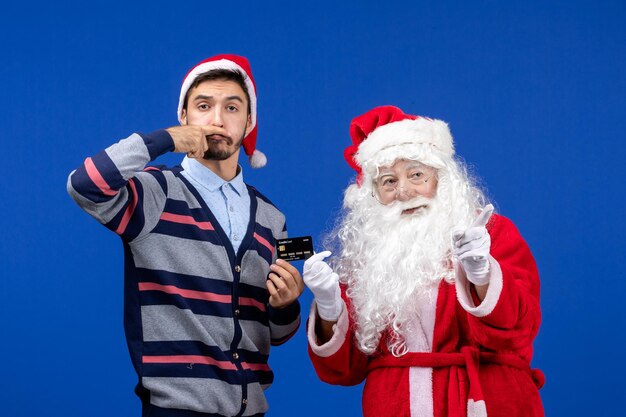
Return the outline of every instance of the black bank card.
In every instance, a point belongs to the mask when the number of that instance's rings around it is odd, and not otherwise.
[[[307,259],[313,255],[313,245],[311,236],[306,236],[302,237],[295,237],[276,241],[277,257],[286,261],[303,260]]]

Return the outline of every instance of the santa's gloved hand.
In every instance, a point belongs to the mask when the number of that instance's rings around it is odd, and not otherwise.
[[[491,242],[489,234],[485,226],[494,210],[493,205],[488,204],[467,230],[453,233],[453,254],[460,262],[466,274],[468,280],[475,285],[486,285],[489,281],[489,274],[490,270],[489,255]]]
[[[331,251],[324,251],[313,255],[304,262],[303,273],[303,279],[305,284],[311,291],[314,295],[315,300],[317,304],[317,310],[319,315],[323,320],[330,321],[336,321],[341,313],[343,306],[343,302],[341,298],[341,293],[338,281],[338,276],[323,259],[331,255]]]

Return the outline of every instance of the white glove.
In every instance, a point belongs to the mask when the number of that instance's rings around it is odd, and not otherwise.
[[[331,255],[331,251],[324,251],[313,255],[304,262],[303,273],[303,281],[313,294],[317,305],[317,310],[319,315],[323,320],[330,321],[336,321],[342,312],[343,304],[341,297],[341,292],[338,281],[338,276],[323,259]]]
[[[491,242],[489,234],[485,227],[494,210],[493,205],[488,204],[467,230],[453,233],[453,255],[458,258],[466,274],[468,280],[475,285],[485,285],[489,283],[490,269],[489,255]]]

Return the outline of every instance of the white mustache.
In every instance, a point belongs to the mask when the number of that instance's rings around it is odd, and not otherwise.
[[[432,199],[421,196],[418,196],[413,199],[408,201],[395,201],[387,206],[382,206],[380,212],[380,216],[384,219],[392,220],[397,218],[401,215],[404,210],[412,209],[421,206],[428,206],[432,201]]]

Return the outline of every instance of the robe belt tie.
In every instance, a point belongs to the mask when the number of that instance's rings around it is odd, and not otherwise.
[[[463,410],[453,404],[453,399],[449,396],[449,415],[457,417],[487,416],[481,387],[479,379],[479,364],[484,363],[495,364],[513,367],[528,372],[537,388],[541,388],[546,380],[543,374],[539,369],[531,369],[528,362],[516,355],[502,353],[484,352],[475,347],[466,346],[461,348],[461,352],[451,353],[429,352],[409,352],[399,358],[391,355],[382,356],[372,360],[368,366],[368,373],[378,368],[399,367],[428,367],[432,368],[449,367],[465,367],[467,372],[469,392],[467,410]]]

